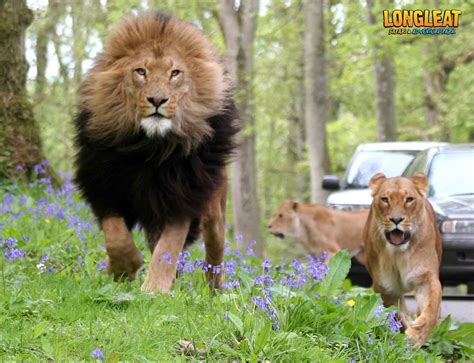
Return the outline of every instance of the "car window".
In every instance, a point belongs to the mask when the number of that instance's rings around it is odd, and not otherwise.
[[[366,188],[371,177],[378,172],[382,172],[388,177],[400,176],[411,160],[413,159],[416,152],[412,151],[363,151],[356,154],[347,173],[347,188]]]
[[[449,153],[443,153],[435,155],[432,161],[429,173],[430,188],[429,193],[429,197],[434,197],[458,195],[469,194],[474,194],[474,152],[451,152]]]
[[[426,173],[425,172],[426,165],[427,159],[427,153],[425,152],[414,158],[414,159],[407,167],[405,171],[404,171],[402,175],[408,177],[412,176],[418,172]]]

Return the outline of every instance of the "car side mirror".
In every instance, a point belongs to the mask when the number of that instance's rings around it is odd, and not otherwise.
[[[340,188],[340,184],[339,177],[335,175],[325,175],[324,177],[323,175],[322,187],[323,189],[328,190],[339,190]]]

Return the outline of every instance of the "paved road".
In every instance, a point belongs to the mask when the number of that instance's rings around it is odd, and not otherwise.
[[[441,306],[441,319],[443,319],[449,315],[451,315],[452,319],[456,321],[463,322],[474,322],[474,296],[472,295],[468,297],[459,296],[447,297],[449,296],[444,297]],[[412,312],[416,311],[416,300],[412,297],[407,297],[406,299],[408,310]]]

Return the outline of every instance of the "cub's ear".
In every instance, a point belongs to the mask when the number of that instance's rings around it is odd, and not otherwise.
[[[422,196],[425,197],[427,196],[429,186],[429,182],[427,176],[423,173],[419,172],[414,175],[414,176],[410,178],[411,181]]]
[[[295,212],[297,210],[298,206],[298,202],[293,201],[292,204],[292,208]]]
[[[382,173],[378,173],[374,175],[373,175],[368,184],[369,187],[372,191],[372,196],[374,196],[378,190],[381,184],[386,180],[387,180],[386,176]]]

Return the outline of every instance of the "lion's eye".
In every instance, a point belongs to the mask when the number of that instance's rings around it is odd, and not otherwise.
[[[406,198],[406,203],[409,203],[415,200],[414,199],[413,197],[410,197]]]
[[[382,197],[381,200],[383,203],[388,203],[389,202],[388,198],[384,197]]]
[[[171,71],[171,78],[178,76],[181,72],[180,70],[176,69],[175,69]]]
[[[281,218],[284,216],[281,214],[279,214],[278,217]]]
[[[135,72],[139,74],[141,76],[145,76],[146,74],[146,70],[143,68],[137,68],[136,70],[135,68]]]

